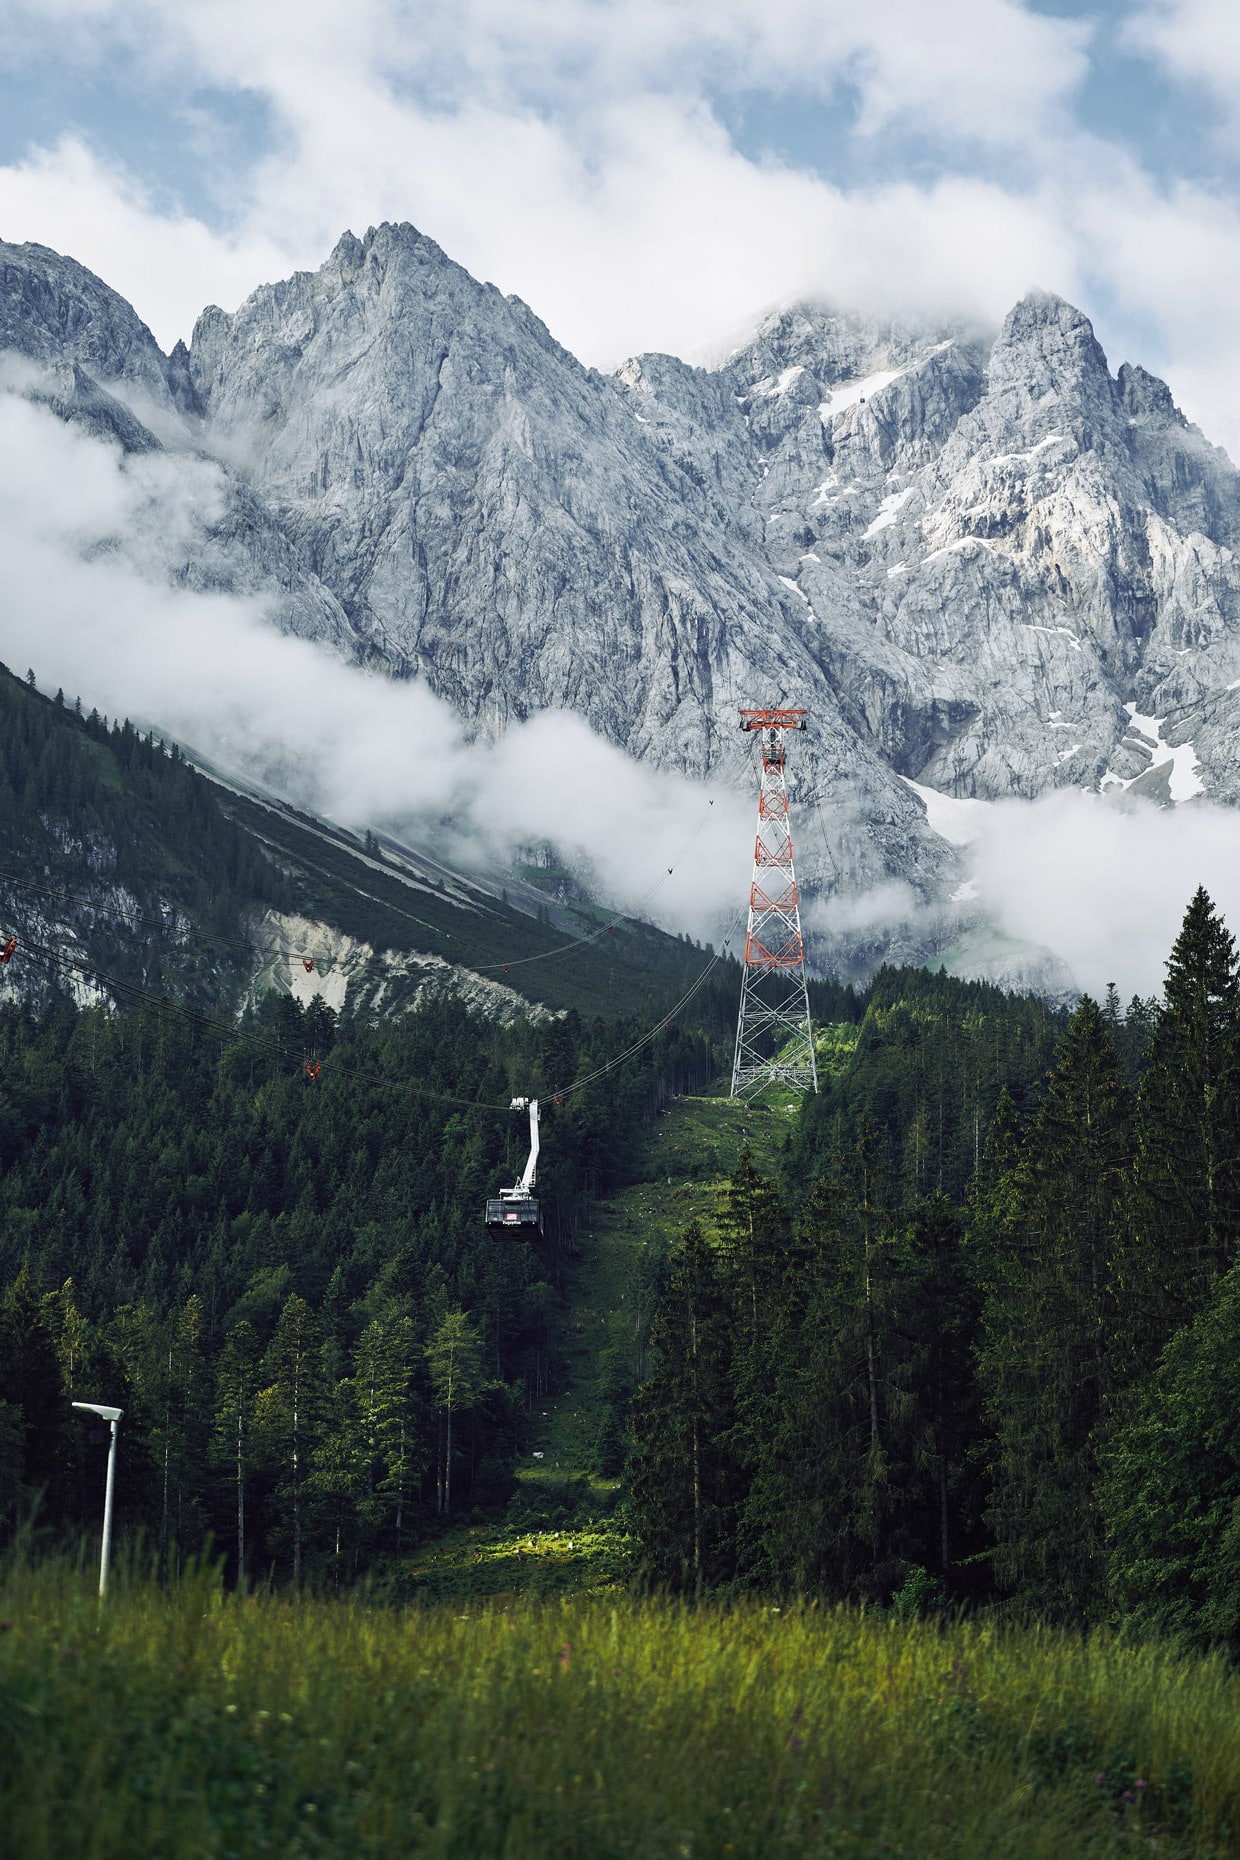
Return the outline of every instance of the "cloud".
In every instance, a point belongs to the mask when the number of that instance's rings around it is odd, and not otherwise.
[[[1017,946],[1048,949],[1066,965],[1078,986],[1100,998],[1113,981],[1123,997],[1161,993],[1164,966],[1192,894],[1203,884],[1230,925],[1240,932],[1240,814],[1199,800],[1171,810],[1132,796],[1102,795],[1070,789],[1047,794],[1033,801],[1003,801],[979,806],[969,818],[973,837],[968,853],[975,904],[968,907]]]
[[[607,368],[648,347],[703,359],[773,304],[813,294],[853,307],[995,321],[1033,284],[1053,289],[1094,310],[1107,349],[1165,371],[1186,409],[1211,435],[1240,450],[1240,337],[1227,310],[1239,247],[1236,205],[1225,194],[1156,177],[1082,127],[1074,112],[1099,36],[1095,23],[1048,15],[1016,0],[878,0],[864,9],[842,0],[502,0],[359,0],[346,10],[335,0],[199,0],[192,8],[157,0],[0,0],[0,19],[33,84],[42,60],[157,94],[169,115],[200,122],[203,88],[263,99],[272,135],[227,168],[233,192],[212,220],[169,207],[160,166],[137,176],[79,133],[0,168],[0,234],[69,250],[129,298],[169,347],[208,300],[232,308],[257,284],[321,262],[344,228],[409,217],[474,273],[524,297],[583,361]],[[794,108],[845,106],[822,131],[837,153],[882,139],[896,178],[864,186],[742,152],[722,123],[726,100],[757,96]],[[1240,51],[1221,0],[1170,0],[1136,14],[1131,37],[1161,69],[1227,88]]]
[[[568,713],[544,713],[490,745],[468,742],[458,715],[421,685],[392,682],[345,665],[314,644],[276,631],[261,600],[197,593],[169,579],[223,511],[228,485],[218,466],[202,458],[158,452],[128,458],[64,423],[25,396],[38,371],[11,361],[0,376],[0,556],[7,568],[0,655],[19,675],[32,664],[45,691],[60,688],[111,715],[132,715],[172,733],[220,765],[350,826],[380,825],[441,846],[457,862],[502,864],[519,844],[547,839],[595,874],[602,893],[672,928],[713,939],[748,893],[753,798],[647,771]],[[1189,897],[1202,882],[1232,923],[1240,928],[1240,814],[1196,801],[1175,810],[1072,790],[1028,802],[955,803],[950,824],[970,863],[974,912],[1016,945],[1044,947],[1063,960],[1079,985],[1099,995],[1113,979],[1125,995],[1155,992]],[[860,897],[824,900],[812,912],[820,935],[872,943],[893,932],[901,949],[954,934],[951,914],[927,915],[907,886],[892,884]]]
[[[103,712],[149,720],[228,770],[248,775],[301,804],[355,827],[368,824],[435,838],[458,860],[504,862],[518,843],[548,839],[593,869],[605,894],[677,929],[712,937],[746,892],[752,812],[735,794],[645,770],[572,716],[550,713],[515,728],[495,747],[468,743],[457,714],[423,687],[366,674],[271,626],[261,601],[195,593],[168,579],[222,512],[227,488],[219,468],[205,460],[156,452],[124,460],[117,449],[84,436],[23,396],[30,369],[9,370],[0,389],[0,557],[5,563],[6,596],[0,624],[0,655],[20,676],[31,664],[44,691],[60,688]]]
[[[232,308],[249,289],[295,266],[319,262],[347,224],[359,231],[382,218],[412,218],[472,270],[524,296],[584,360],[612,367],[643,346],[696,351],[775,301],[808,291],[998,315],[1031,283],[1074,284],[1078,270],[1059,201],[1021,195],[978,176],[853,191],[737,151],[723,128],[711,98],[763,86],[821,98],[847,89],[866,135],[928,132],[950,141],[1022,147],[1061,128],[1065,105],[1085,73],[1086,26],[1032,13],[1014,0],[885,0],[861,10],[849,0],[635,0],[459,0],[434,9],[393,0],[271,0],[264,6],[209,0],[188,8],[160,0],[40,0],[39,12],[8,4],[46,56],[128,60],[149,87],[185,98],[204,83],[263,94],[278,126],[277,147],[260,154],[219,227],[160,208],[158,174],[144,185],[75,136],[0,171],[0,231],[69,249],[129,297],[169,346],[208,299]]]
[[[1154,4],[1140,6],[1124,24],[1123,39],[1128,47],[1160,64],[1180,80],[1202,87],[1224,106],[1233,134],[1240,125],[1240,39],[1232,0],[1155,0]]]

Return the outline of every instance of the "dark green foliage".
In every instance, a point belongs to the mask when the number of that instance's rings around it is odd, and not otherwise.
[[[808,1099],[794,1135],[784,1184],[791,1200],[801,1200],[830,1163],[841,1129],[855,1131],[862,1117],[869,1117],[905,1202],[941,1192],[960,1200],[976,1168],[1001,1094],[1005,1090],[1019,1111],[1034,1105],[1066,1018],[1035,996],[1012,996],[989,984],[959,981],[944,974],[885,967],[877,974],[859,1013],[859,1036],[850,1062],[841,1075],[825,1077],[818,1095]]]
[[[43,1011],[0,1007],[0,1324],[0,1466],[6,1469],[5,1526],[42,1496],[38,1517],[49,1532],[94,1526],[102,1480],[100,1448],[67,1404],[71,1398],[112,1401],[125,1409],[118,1524],[178,1557],[213,1533],[235,1572],[344,1580],[411,1545],[438,1509],[506,1499],[529,1403],[557,1385],[549,1338],[562,1266],[590,1197],[621,1183],[670,1079],[718,1063],[711,1042],[674,1024],[606,1080],[545,1109],[540,1185],[548,1238],[537,1250],[490,1241],[480,1218],[487,1195],[520,1172],[529,1130],[507,1107],[512,1095],[566,1085],[633,1041],[634,1024],[563,1020],[498,1030],[449,1001],[390,1026],[339,1028],[324,1006],[271,997],[242,1026],[193,1024],[155,1007],[119,1017],[52,999]],[[452,1322],[469,1342],[468,1376],[445,1391],[439,1345]],[[312,1050],[323,1068],[311,1083],[302,1062]]]
[[[1184,1635],[1199,1643],[1218,1641],[1240,1648],[1240,1269],[1237,1265],[1220,1282],[1207,1307],[1169,1343],[1150,1386],[1142,1394],[1128,1423],[1119,1429],[1107,1457],[1101,1504],[1106,1518],[1112,1600],[1122,1613],[1144,1628]]]
[[[206,1003],[220,998],[222,977],[238,975],[247,957],[241,915],[252,906],[292,907],[296,894],[259,841],[240,829],[222,807],[219,793],[184,761],[177,750],[137,731],[127,721],[110,725],[93,711],[88,718],[41,698],[0,667],[0,896],[9,893],[16,908],[79,920],[93,959],[126,983],[157,989],[167,982],[181,995]],[[60,973],[22,934],[21,961],[51,983]],[[187,920],[195,925],[192,941],[185,937]]]
[[[687,1228],[656,1318],[651,1346],[655,1369],[641,1390],[634,1418],[635,1451],[630,1470],[633,1505],[639,1521],[642,1575],[653,1584],[697,1593],[732,1576],[735,1562],[734,1531],[737,1473],[730,1436],[735,1410],[731,1386],[732,1316],[720,1263],[698,1224]]]
[[[0,667],[0,930],[17,933],[26,992],[101,971],[110,994],[130,1001],[130,991],[163,992],[205,1007],[234,1006],[252,978],[254,919],[269,907],[333,925],[379,950],[428,952],[483,971],[545,1004],[592,1014],[660,1014],[698,978],[710,957],[698,944],[581,904],[555,923],[544,904],[536,917],[494,900],[484,888],[425,881],[421,866],[380,869],[376,836],[356,837],[285,804],[253,801],[194,770],[175,746],[47,699]],[[694,998],[694,1024],[725,1038],[734,1018],[738,971],[730,957]],[[416,979],[385,972],[384,1008],[390,1015],[410,1006]],[[834,1012],[846,1012],[852,991],[818,983],[814,995]],[[45,936],[47,918],[73,926],[73,944]],[[711,1074],[690,1069],[675,1088],[700,1090]]]
[[[637,1400],[639,1451],[633,1465],[634,1518],[649,1574],[673,1586],[728,1585],[876,1600],[906,1610],[981,1599],[1060,1620],[1095,1621],[1108,1611],[1240,1649],[1240,1296],[1235,1265],[1240,1214],[1240,994],[1233,941],[1199,891],[1173,951],[1162,1002],[1084,999],[1068,1021],[1029,1001],[931,976],[885,970],[860,1006],[855,1047],[841,1031],[823,1093],[806,1102],[785,1152],[779,1197],[744,1158],[705,1244],[697,1235],[674,1273],[653,1343],[653,1373]],[[686,1271],[720,1309],[709,1360],[715,1437],[694,1443],[700,1377],[687,1376]],[[695,1549],[692,1466],[709,1464],[723,1498],[710,1509],[710,1563]]]
[[[991,1486],[988,1514],[998,1584],[1056,1613],[1086,1612],[1097,1597],[1100,1525],[1095,1496],[1098,1445],[1110,1398],[1134,1373],[1125,1325],[1124,1295],[1135,1277],[1125,1225],[1127,1183],[1132,1154],[1131,1098],[1102,1012],[1087,996],[1071,1020],[1042,1105],[1015,1166],[999,1176],[990,1191],[987,1256],[981,1263],[985,1294],[979,1367]]]
[[[1217,1276],[1234,1259],[1240,1234],[1240,991],[1235,944],[1202,888],[1191,902],[1168,963],[1164,1002],[1152,1030],[1149,1065],[1141,1084],[1141,1139],[1135,1175],[1137,1223],[1167,1264],[1159,1291],[1163,1327],[1160,1342],[1196,1311]]]

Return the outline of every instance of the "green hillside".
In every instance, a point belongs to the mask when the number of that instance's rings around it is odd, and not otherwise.
[[[125,984],[213,1006],[233,1005],[249,979],[255,957],[241,926],[247,914],[269,908],[317,920],[381,950],[415,951],[482,972],[538,1003],[588,1014],[664,1012],[700,976],[709,953],[647,924],[603,916],[594,907],[536,900],[527,875],[512,887],[530,904],[525,911],[505,902],[503,890],[312,818],[284,804],[240,791],[191,765],[176,747],[46,697],[0,667],[0,910],[41,976],[98,969]],[[726,958],[716,972],[724,984],[715,1016],[725,1023],[738,985],[736,965]],[[405,1005],[397,988],[389,1005]]]

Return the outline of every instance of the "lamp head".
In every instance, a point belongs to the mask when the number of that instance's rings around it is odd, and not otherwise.
[[[77,1409],[92,1412],[108,1422],[117,1422],[121,1418],[123,1411],[115,1407],[93,1403],[75,1401],[71,1405]]]

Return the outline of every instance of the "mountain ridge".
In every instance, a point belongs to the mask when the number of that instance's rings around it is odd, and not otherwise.
[[[75,396],[116,395],[136,420],[149,413],[157,443],[214,459],[226,476],[228,518],[203,540],[200,581],[265,592],[277,623],[343,657],[426,682],[483,737],[546,707],[568,707],[640,760],[740,784],[750,778],[734,711],[777,695],[814,713],[791,774],[794,803],[817,811],[823,833],[801,837],[808,894],[871,894],[895,882],[940,907],[960,878],[960,855],[933,830],[910,782],[954,796],[1028,798],[1062,786],[1125,790],[1155,765],[1133,712],[1157,720],[1163,745],[1187,750],[1200,792],[1228,804],[1240,800],[1235,681],[1240,681],[1240,473],[1178,410],[1165,383],[1128,362],[1113,376],[1087,316],[1051,293],[1030,292],[994,332],[866,319],[806,303],[775,311],[716,369],[643,354],[608,376],[582,367],[526,304],[474,279],[415,227],[390,224],[343,236],[321,268],[257,288],[234,313],[207,307],[188,346],[165,358],[131,309],[81,267],[37,247],[0,248],[0,342],[44,367],[76,367]]]

